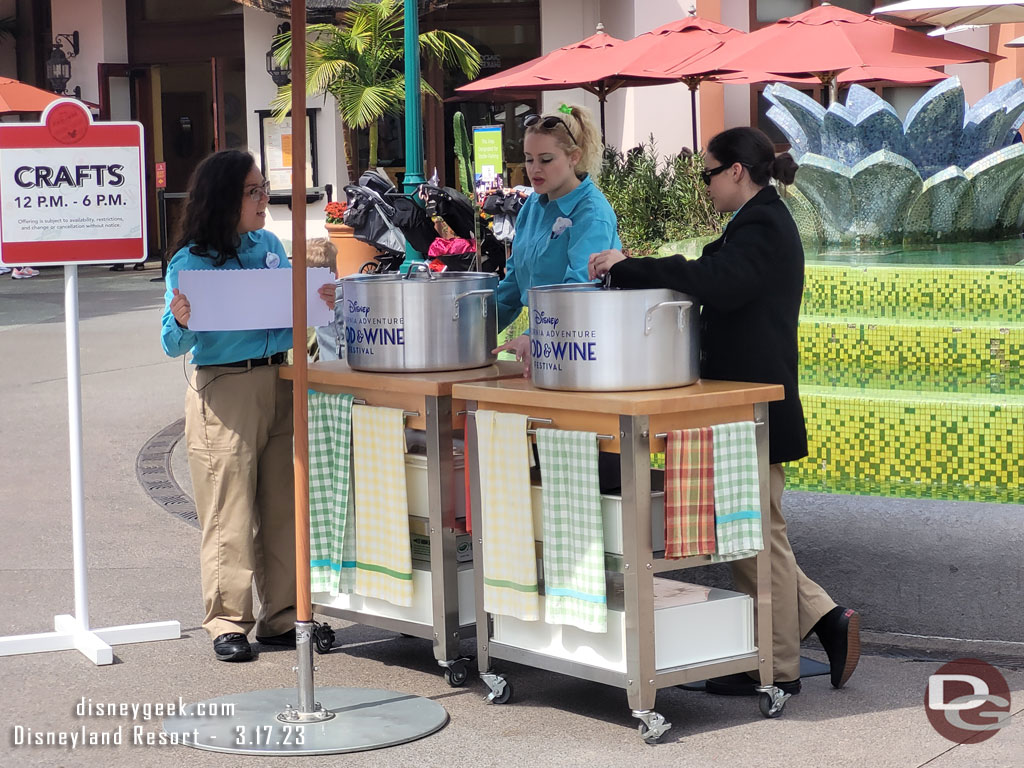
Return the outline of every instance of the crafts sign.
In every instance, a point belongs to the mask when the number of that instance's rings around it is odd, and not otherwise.
[[[51,102],[39,124],[0,124],[0,264],[32,266],[140,262],[146,259],[146,230],[142,124],[133,122],[93,123],[90,112],[79,102],[69,98]]]

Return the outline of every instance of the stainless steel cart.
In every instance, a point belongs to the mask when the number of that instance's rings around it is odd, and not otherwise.
[[[464,427],[463,403],[453,401],[452,390],[455,383],[478,380],[493,380],[505,377],[521,377],[521,364],[502,362],[488,367],[462,371],[419,373],[378,373],[353,370],[343,360],[311,364],[308,369],[308,385],[313,391],[350,394],[367,405],[400,408],[407,412],[406,427],[425,430],[429,518],[410,517],[410,532],[426,532],[430,542],[429,563],[414,559],[414,570],[430,569],[430,610],[418,612],[397,607],[384,613],[342,607],[318,601],[314,593],[313,610],[320,614],[431,640],[435,657],[450,686],[463,686],[468,676],[467,659],[459,654],[460,640],[475,635],[475,624],[471,616],[459,617],[459,588],[460,572],[472,567],[471,563],[457,561],[456,552],[460,537],[467,535],[463,522],[456,517],[456,499],[465,492],[462,484],[456,487],[453,448],[453,434]],[[318,626],[315,635],[317,650],[323,653],[331,649],[335,633],[325,624]],[[292,378],[291,368],[281,369],[281,377]],[[464,583],[469,582],[467,573],[462,575]]]
[[[600,450],[620,453],[622,480],[622,555],[606,555],[606,571],[621,575],[624,591],[625,669],[570,660],[538,649],[507,644],[495,639],[495,617],[483,611],[482,545],[487,533],[480,512],[481,494],[479,472],[471,473],[473,537],[479,555],[475,574],[478,664],[492,704],[507,703],[512,695],[510,680],[493,669],[495,660],[505,660],[624,688],[633,716],[640,720],[639,731],[645,741],[655,742],[672,726],[654,708],[657,689],[722,675],[757,670],[760,677],[759,709],[767,717],[779,716],[789,696],[773,684],[772,651],[767,402],[784,398],[782,386],[709,381],[682,388],[644,392],[587,393],[539,390],[523,379],[457,384],[452,394],[468,403],[467,436],[476,453],[476,409],[517,413],[555,428],[585,430],[607,435]],[[660,669],[655,664],[654,578],[659,574],[709,564],[708,555],[666,561],[663,551],[653,551],[651,529],[651,452],[664,449],[664,433],[671,430],[755,420],[764,550],[757,555],[756,634],[758,643],[752,651]],[[543,558],[543,546],[538,542],[538,556]],[[479,467],[478,457],[473,456],[473,468]]]

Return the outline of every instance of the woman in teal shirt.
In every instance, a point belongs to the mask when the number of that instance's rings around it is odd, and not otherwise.
[[[556,115],[526,115],[524,146],[526,170],[534,191],[524,204],[517,218],[515,239],[504,277],[497,289],[498,325],[501,330],[513,322],[528,303],[528,290],[535,286],[588,281],[588,263],[590,255],[610,248],[621,249],[615,213],[594,182],[602,161],[602,141],[592,113],[584,107],[563,104]],[[497,349],[514,351],[517,359],[525,362],[529,374],[529,337],[527,332]]]
[[[185,438],[197,512],[201,528],[200,565],[205,612],[203,626],[212,639],[216,659],[238,663],[254,658],[247,636],[253,628],[260,644],[295,647],[295,570],[291,384],[278,377],[278,368],[292,344],[292,329],[229,331],[194,331],[189,328],[191,309],[188,297],[178,290],[179,273],[183,270],[290,268],[283,246],[278,237],[264,230],[269,188],[250,153],[228,150],[210,155],[198,166],[191,181],[177,251],[168,264],[161,344],[171,358],[191,352],[191,361],[196,367],[189,378],[185,408]],[[330,284],[320,287],[320,296],[333,309],[335,288]],[[253,586],[260,600],[259,615],[253,610]]]

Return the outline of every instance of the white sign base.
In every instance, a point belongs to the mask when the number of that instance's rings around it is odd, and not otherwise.
[[[84,512],[84,491],[82,465],[82,426],[78,291],[78,265],[65,265],[65,313],[70,452],[72,524],[75,615],[59,615],[55,617],[55,632],[6,637],[0,638],[0,656],[77,649],[97,665],[111,664],[113,659],[111,645],[180,638],[180,623],[175,621],[119,626],[96,630],[89,629]]]
[[[112,664],[113,659],[112,646],[117,645],[180,638],[180,625],[178,621],[157,622],[146,624],[128,625],[92,630],[82,627],[73,615],[57,615],[54,620],[56,631],[52,632],[14,636],[0,638],[0,656],[67,650],[78,650],[96,665]]]

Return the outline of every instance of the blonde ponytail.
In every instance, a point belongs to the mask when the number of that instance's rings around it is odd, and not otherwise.
[[[574,123],[573,134],[577,140],[577,145],[582,152],[582,156],[577,166],[577,175],[581,176],[585,173],[589,174],[595,182],[600,173],[603,153],[603,144],[599,128],[592,112],[585,107],[577,105],[568,105],[572,113],[568,116]]]

